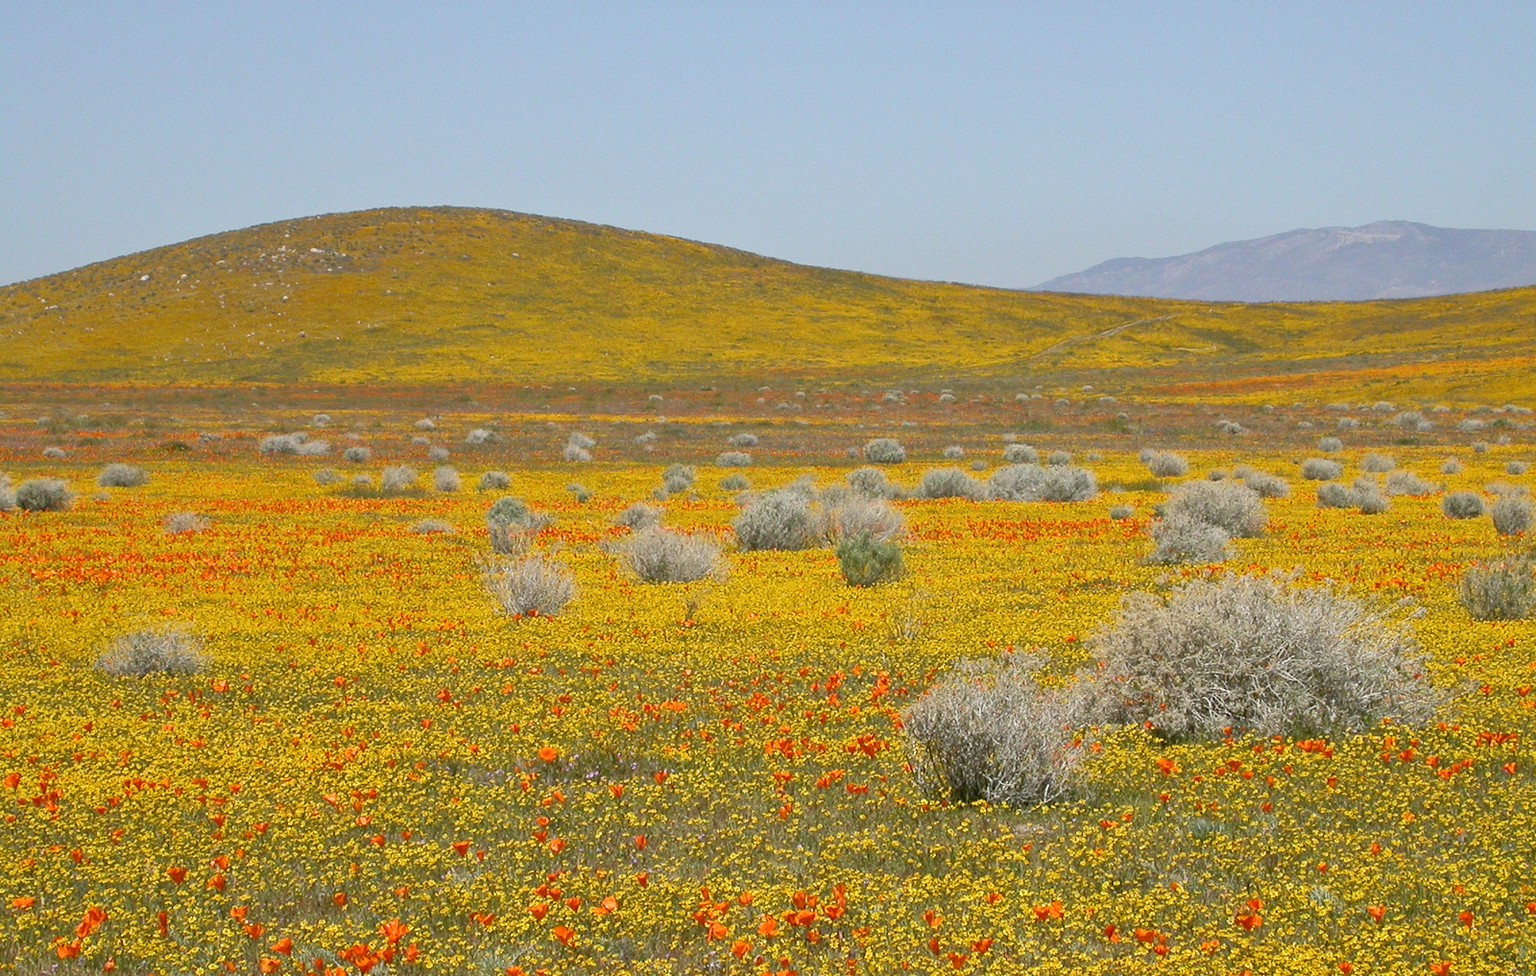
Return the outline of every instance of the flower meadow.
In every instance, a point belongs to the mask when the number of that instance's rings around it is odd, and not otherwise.
[[[1132,453],[1084,461],[1111,490],[1077,503],[903,500],[905,577],[877,587],[846,586],[832,550],[740,552],[730,543],[735,494],[715,487],[730,470],[701,465],[693,489],[658,502],[665,526],[722,542],[728,573],[686,584],[641,584],[610,551],[630,533],[613,520],[659,484],[662,464],[508,465],[509,489],[379,497],[314,483],[315,459],[236,453],[220,458],[143,457],[149,484],[95,493],[95,468],[73,461],[7,461],[10,478],[63,477],[82,497],[69,512],[0,513],[0,971],[24,973],[290,974],[825,973],[1513,973],[1536,969],[1536,622],[1475,622],[1456,600],[1465,567],[1528,544],[1498,536],[1488,519],[1447,519],[1438,495],[1396,497],[1383,515],[1319,507],[1292,454],[1192,450],[1190,480],[1245,462],[1287,477],[1292,495],[1266,500],[1269,528],[1220,566],[1148,566],[1153,509],[1167,500]],[[958,660],[1029,651],[1045,659],[1042,682],[1069,682],[1125,595],[1208,574],[1294,572],[1299,586],[1332,582],[1356,597],[1403,608],[1446,700],[1432,723],[1306,741],[1251,738],[1169,744],[1140,728],[1085,730],[1082,788],[1065,801],[1031,809],[954,803],[923,793],[910,772],[900,714]],[[505,617],[482,586],[487,508],[506,494],[551,517],[531,545],[575,573],[577,596],[556,616]],[[96,663],[121,634],[168,626],[199,639],[203,666],[193,673],[114,677]],[[1463,457],[1460,472],[1436,475],[1446,448],[1396,448],[1397,463],[1456,490],[1506,481],[1507,449]],[[825,489],[851,469],[780,460],[748,471],[758,490],[810,476]],[[924,464],[890,466],[892,481],[916,486]],[[198,513],[193,531],[165,531],[175,513]],[[454,530],[413,533],[428,518]]]

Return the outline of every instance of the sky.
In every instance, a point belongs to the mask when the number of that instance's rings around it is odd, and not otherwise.
[[[1402,219],[1452,227],[1536,230],[1536,3],[1325,2],[799,3],[613,3],[75,2],[9,0],[0,6],[0,283],[14,282],[194,237],[286,218],[387,206],[452,204],[571,218],[728,245],[796,262],[916,278],[1023,288],[1119,256],[1165,256],[1293,229]]]

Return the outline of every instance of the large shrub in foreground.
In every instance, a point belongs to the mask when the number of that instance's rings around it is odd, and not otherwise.
[[[721,574],[723,570],[720,547],[711,539],[674,532],[653,525],[637,531],[620,549],[620,557],[625,567],[643,583],[686,583]]]
[[[1025,806],[1059,799],[1071,790],[1080,755],[1071,700],[1061,691],[1041,687],[1035,680],[1036,661],[1008,656],[998,660],[962,662],[930,689],[901,716],[909,760],[915,777],[928,792],[958,802],[984,801]]]
[[[1422,677],[1423,656],[1405,623],[1329,589],[1298,589],[1275,577],[1228,576],[1216,581],[1195,580],[1176,589],[1166,598],[1140,592],[1126,598],[1119,621],[1095,637],[1091,645],[1100,665],[1092,684],[1097,716],[1110,722],[1148,725],[1170,739],[1209,739],[1247,730],[1261,736],[1308,736],[1366,729],[1389,717],[1418,722],[1431,713],[1437,697]]]

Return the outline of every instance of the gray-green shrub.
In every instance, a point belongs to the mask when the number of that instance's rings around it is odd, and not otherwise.
[[[415,490],[419,475],[414,469],[407,466],[393,466],[384,468],[380,476],[380,491],[386,495],[400,495]]]
[[[712,539],[672,532],[655,525],[638,531],[620,547],[620,558],[625,567],[643,583],[685,583],[722,575],[721,549]]]
[[[662,476],[662,494],[669,495],[683,493],[692,488],[696,480],[696,474],[693,467],[680,464],[674,464],[665,469]]]
[[[1379,454],[1372,453],[1364,456],[1361,462],[1361,470],[1370,473],[1385,473],[1396,469],[1396,461],[1391,457]]]
[[[119,637],[102,653],[97,662],[98,669],[113,677],[144,677],[160,674],[190,674],[199,672],[204,666],[203,644],[200,639],[184,628],[163,627],[136,631]]]
[[[615,519],[615,524],[635,532],[651,527],[659,525],[662,518],[662,511],[658,508],[642,503],[634,503],[621,512]]]
[[[106,488],[111,487],[126,488],[139,487],[148,483],[148,475],[143,468],[121,463],[113,463],[107,465],[100,473],[97,480],[98,486]]]
[[[191,534],[201,532],[207,529],[211,523],[208,519],[198,514],[182,512],[168,515],[162,523],[163,531],[168,535]]]
[[[884,500],[856,495],[849,495],[833,501],[828,501],[825,520],[827,533],[832,541],[839,542],[856,537],[865,536],[877,542],[889,542],[900,538],[905,530],[904,518]]]
[[[716,467],[743,467],[750,466],[753,462],[752,455],[739,451],[727,451],[718,455],[715,460]]]
[[[867,442],[863,448],[863,457],[872,464],[898,464],[904,462],[906,458],[906,450],[899,442],[892,438],[876,438]]]
[[[870,467],[863,467],[850,472],[845,479],[854,492],[869,498],[888,499],[895,497],[897,490],[890,482],[883,471]]]
[[[1475,620],[1518,620],[1527,618],[1536,612],[1536,577],[1533,573],[1533,564],[1529,557],[1507,557],[1493,562],[1473,564],[1464,573],[1459,583],[1458,594],[1463,606]]]
[[[1232,555],[1231,534],[1220,526],[1183,514],[1172,514],[1154,521],[1150,529],[1155,548],[1146,561],[1154,565],[1199,564],[1222,562]]]
[[[848,585],[863,588],[898,580],[903,572],[903,560],[900,544],[888,539],[882,540],[869,533],[861,533],[842,538],[835,547],[835,554],[838,560],[841,574]]]
[[[1434,493],[1438,490],[1438,486],[1422,479],[1411,472],[1404,470],[1395,471],[1387,477],[1385,484],[1386,495],[1396,496],[1423,497]]]
[[[0,473],[0,512],[7,512],[15,510],[17,506],[14,489],[8,477]]]
[[[1167,598],[1140,592],[1125,598],[1118,621],[1092,638],[1089,646],[1098,664],[1092,680],[1095,714],[1108,721],[1149,726],[1168,739],[1217,739],[1248,730],[1259,736],[1301,737],[1367,730],[1389,717],[1416,724],[1429,718],[1439,697],[1422,677],[1424,657],[1405,622],[1327,588],[1300,589],[1274,577],[1228,575],[1216,581],[1194,580],[1175,589]]]
[[[1000,660],[960,662],[901,715],[908,758],[918,783],[932,795],[960,803],[980,801],[1027,806],[1060,800],[1074,790],[1082,750],[1073,729],[1075,719],[1068,693],[1041,686],[1036,679],[1038,662],[1010,655]]]
[[[443,465],[434,470],[434,487],[437,491],[445,493],[453,493],[461,490],[462,484],[459,473],[451,466]]]
[[[733,473],[722,478],[719,484],[719,488],[724,491],[744,491],[750,489],[751,485],[750,481],[745,475],[738,473]]]
[[[1308,458],[1301,463],[1301,475],[1305,480],[1322,481],[1333,481],[1342,476],[1343,468],[1340,463],[1324,458]]]
[[[432,534],[453,534],[455,530],[454,526],[445,520],[428,518],[415,523],[409,528],[410,533],[423,535]]]
[[[515,560],[492,560],[487,564],[483,576],[484,585],[496,603],[500,612],[514,619],[535,616],[557,616],[576,594],[575,576],[564,565],[537,555]]]
[[[1188,472],[1189,468],[1187,460],[1179,455],[1169,452],[1153,451],[1143,461],[1150,472],[1155,476],[1160,478],[1185,476]]]
[[[1320,439],[1318,443],[1318,449],[1326,453],[1335,453],[1343,449],[1342,441],[1338,437],[1330,436],[1325,436]]]
[[[480,492],[495,490],[505,490],[510,487],[511,479],[507,473],[500,471],[486,471],[478,482],[477,488]]]
[[[1179,486],[1173,493],[1165,509],[1165,518],[1198,521],[1222,528],[1230,537],[1251,538],[1263,535],[1267,522],[1267,514],[1259,494],[1240,483],[1232,481],[1213,482],[1207,481],[1193,481]]]
[[[365,463],[371,459],[372,453],[370,449],[364,446],[352,446],[345,449],[342,456],[345,461],[358,464]]]
[[[1522,534],[1528,531],[1532,523],[1532,503],[1529,497],[1513,491],[1506,491],[1499,494],[1488,510],[1496,531],[1501,537]]]
[[[1467,491],[1458,491],[1447,494],[1442,501],[1442,511],[1449,518],[1460,520],[1476,518],[1482,516],[1485,511],[1485,504],[1481,496],[1473,492]]]
[[[1009,443],[1004,446],[1003,453],[1003,460],[1005,464],[1039,464],[1039,452],[1032,446],[1022,443]]]
[[[68,510],[73,504],[75,496],[64,481],[56,479],[33,479],[22,483],[15,491],[15,505],[24,511],[35,512],[58,512]]]
[[[809,495],[792,487],[758,495],[746,501],[745,507],[732,524],[740,548],[745,551],[770,550],[795,551],[819,547],[824,543],[825,528],[823,519],[812,508]]]
[[[975,501],[987,498],[988,488],[962,469],[956,468],[930,469],[924,475],[915,491],[916,497],[923,499],[936,499],[959,498]]]

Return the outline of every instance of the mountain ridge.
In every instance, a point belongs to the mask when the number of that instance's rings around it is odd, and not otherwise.
[[[1536,284],[1536,232],[1511,230],[1469,230],[1437,227],[1410,221],[1379,221],[1360,226],[1300,229],[1250,240],[1221,243],[1198,251],[1162,258],[1115,258],[1074,274],[1056,277],[1031,289],[1037,291],[1215,301],[1272,302],[1389,300],[1499,290]]]

